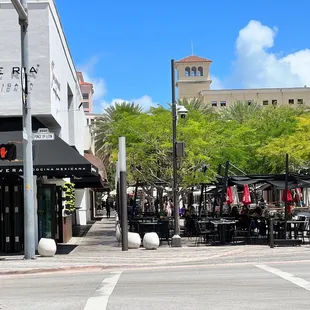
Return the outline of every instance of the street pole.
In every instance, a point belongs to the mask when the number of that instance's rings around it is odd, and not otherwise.
[[[285,210],[284,215],[285,225],[284,229],[285,237],[283,238],[287,239],[287,229],[288,211],[288,183],[289,165],[289,155],[287,154],[286,153],[285,171],[285,197],[284,195],[285,201]]]
[[[32,139],[32,126],[31,103],[31,95],[28,91],[28,74],[30,67],[29,63],[28,42],[29,33],[28,32],[28,11],[27,0],[11,0],[11,1],[19,16],[19,21],[21,32],[21,51],[22,85],[22,101],[23,105],[22,108],[23,130],[23,167],[24,189],[24,244],[25,242],[24,251],[24,259],[35,259],[35,215],[33,191],[33,157],[32,150],[33,146]]]
[[[126,173],[126,146],[125,137],[119,137],[119,171],[120,179],[119,177],[120,191],[120,196],[121,212],[122,216],[121,217],[122,239],[122,251],[128,251],[128,219],[127,204]]]
[[[172,149],[173,165],[173,180],[172,189],[173,195],[174,217],[174,236],[172,237],[171,246],[174,247],[182,247],[182,241],[180,236],[179,213],[178,195],[177,164],[176,144],[177,122],[176,100],[175,97],[175,76],[174,59],[171,59],[171,76],[172,98],[172,136],[173,134],[172,141],[172,145],[173,151]]]

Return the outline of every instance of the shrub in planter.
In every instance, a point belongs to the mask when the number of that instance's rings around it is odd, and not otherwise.
[[[62,188],[62,189],[64,192],[64,205],[65,205],[64,209],[64,213],[67,215],[69,215],[73,213],[75,209],[75,189],[74,186],[76,185],[70,182],[66,182]]]

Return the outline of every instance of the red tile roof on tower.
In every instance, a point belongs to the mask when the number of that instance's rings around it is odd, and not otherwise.
[[[187,57],[186,57],[176,62],[177,63],[183,63],[200,62],[212,62],[211,60],[201,57],[192,55]]]
[[[81,85],[89,85],[93,86],[93,84],[88,82],[81,81],[80,84]]]

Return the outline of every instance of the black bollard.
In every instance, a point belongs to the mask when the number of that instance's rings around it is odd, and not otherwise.
[[[270,219],[269,232],[269,242],[270,248],[274,248],[274,223],[273,219]]]

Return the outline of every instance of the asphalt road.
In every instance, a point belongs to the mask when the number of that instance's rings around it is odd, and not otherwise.
[[[181,267],[169,268],[105,271],[101,272],[65,273],[0,277],[0,310],[7,310],[14,309],[23,310],[42,309],[46,310],[79,309],[91,310],[102,309],[116,310],[131,309],[139,310],[166,309],[195,309],[239,309],[267,309],[296,310],[309,308],[310,286],[310,263],[280,262],[256,265],[245,263],[226,264],[215,266],[197,266],[185,265]]]

